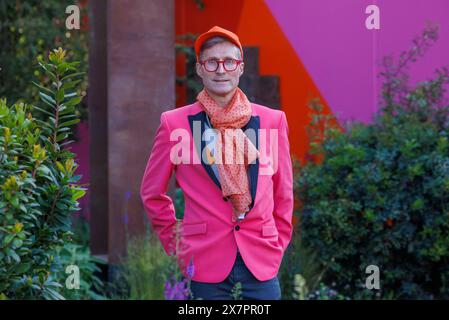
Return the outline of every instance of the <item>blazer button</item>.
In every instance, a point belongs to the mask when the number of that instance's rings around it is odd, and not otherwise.
[[[236,227],[235,225],[235,230],[238,231],[240,230],[240,226],[238,224]]]

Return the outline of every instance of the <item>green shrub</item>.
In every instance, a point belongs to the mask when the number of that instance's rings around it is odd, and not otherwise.
[[[145,237],[135,237],[129,241],[126,262],[124,265],[124,276],[130,288],[130,299],[154,300],[156,299],[160,300],[164,299],[164,289],[165,275],[170,259],[165,253],[159,241],[153,237],[149,238]]]
[[[0,56],[0,97],[4,97],[11,103],[21,102],[35,103],[39,101],[38,88],[32,85],[30,79],[33,74],[41,83],[50,86],[52,81],[47,74],[38,68],[37,61],[42,61],[48,52],[48,48],[65,47],[70,60],[77,61],[83,61],[78,70],[85,72],[80,78],[80,83],[76,89],[78,94],[85,95],[87,90],[87,73],[88,61],[87,28],[82,28],[78,30],[68,30],[65,25],[65,19],[69,16],[65,12],[67,5],[77,5],[79,1],[65,0],[49,0],[45,1],[35,0],[25,1],[0,1],[0,41],[1,45]],[[81,119],[87,116],[86,108],[78,108]],[[87,10],[80,6],[80,17],[87,16]],[[32,115],[39,119],[44,119],[45,115],[37,112]]]
[[[101,264],[103,265],[107,264],[103,260],[93,257],[90,253],[89,247],[81,244],[68,242],[63,246],[58,248],[56,254],[59,272],[57,275],[57,282],[64,285],[68,276],[66,272],[66,268],[71,265],[78,266],[80,278],[79,288],[68,289],[65,285],[62,294],[66,299],[75,300],[86,300],[90,299],[99,300],[103,300],[107,298],[104,295],[104,285],[100,278],[96,274],[101,272],[100,268],[97,266]]]
[[[157,237],[148,232],[145,236],[134,236],[128,239],[127,252],[127,256],[123,258],[121,264],[117,270],[114,278],[112,282],[108,284],[108,299],[155,300],[164,300],[164,284],[168,276],[168,273],[171,268],[172,260],[164,251]]]
[[[385,79],[383,90],[384,104],[372,123],[367,125],[356,123],[348,126],[344,132],[331,125],[329,119],[319,114],[314,116],[313,124],[328,128],[321,135],[312,137],[311,153],[319,160],[302,165],[297,178],[297,196],[301,203],[300,216],[300,230],[305,246],[317,253],[322,263],[328,266],[324,278],[325,283],[336,282],[336,291],[354,298],[385,298],[416,299],[449,298],[449,106],[445,105],[443,86],[449,82],[449,71],[445,68],[437,71],[436,78],[413,87],[407,85],[405,67],[423,53],[429,41],[437,39],[435,29],[427,29],[421,38],[415,39],[413,49],[403,53],[398,64],[394,65],[390,58],[384,60],[385,71],[381,74]],[[380,269],[380,290],[369,290],[364,288],[365,280],[368,275],[365,271],[368,265],[377,265]],[[313,105],[318,114],[320,109]]]
[[[303,287],[306,292],[314,290],[317,288],[326,268],[321,265],[317,253],[304,246],[301,240],[300,234],[298,234],[298,230],[294,230],[291,242],[287,248],[282,261],[278,276],[281,286],[283,300],[298,299],[297,284],[298,274],[304,281],[304,285]]]
[[[85,189],[76,184],[80,177],[74,174],[77,166],[74,160],[74,154],[64,148],[73,141],[66,141],[68,134],[79,120],[73,108],[82,100],[75,91],[76,79],[80,74],[76,68],[79,63],[66,61],[65,52],[60,48],[49,54],[49,62],[40,62],[41,69],[52,81],[51,88],[38,85],[40,97],[43,103],[41,107],[25,105],[20,103],[8,108],[5,98],[0,100],[0,277],[0,296],[4,298],[23,299],[63,299],[57,290],[63,286],[55,281],[58,271],[58,264],[54,262],[58,249],[71,241],[71,214],[79,209],[77,200],[85,194]],[[47,121],[37,120],[31,115],[30,110],[45,113]]]
[[[346,297],[343,295],[334,290],[334,289],[330,288],[322,283],[320,283],[317,290],[311,292],[306,296],[307,300],[349,300],[349,297]]]
[[[108,299],[154,300],[173,299],[181,295],[180,291],[182,282],[184,279],[177,262],[178,256],[168,256],[162,246],[159,239],[151,228],[151,224],[149,220],[145,219],[146,232],[142,235],[131,235],[126,231],[127,247],[127,254],[122,258],[120,263],[114,270],[106,289]],[[182,190],[178,188],[175,193],[174,202],[176,215],[177,219],[182,219],[184,212],[184,198]],[[174,231],[177,245],[179,245],[179,225]]]

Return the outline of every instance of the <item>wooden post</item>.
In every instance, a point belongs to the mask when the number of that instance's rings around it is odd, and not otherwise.
[[[145,213],[139,195],[140,184],[159,122],[161,112],[175,107],[175,60],[174,37],[174,0],[94,0],[90,3],[92,18],[90,43],[89,96],[89,126],[91,162],[90,208],[91,214],[91,247],[93,254],[107,255],[109,264],[117,264],[126,251],[126,231],[131,236],[145,231]]]

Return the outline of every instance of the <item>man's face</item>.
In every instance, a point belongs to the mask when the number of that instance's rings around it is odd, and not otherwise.
[[[238,85],[240,76],[243,74],[244,68],[244,64],[242,63],[238,65],[236,70],[232,71],[225,71],[223,64],[220,63],[218,69],[214,72],[207,71],[202,65],[197,62],[196,67],[197,74],[202,78],[203,84],[206,90],[211,93],[218,96],[225,96],[234,91]],[[200,58],[203,62],[209,59],[223,60],[231,58],[233,59],[240,60],[239,53],[239,49],[233,44],[229,42],[223,42],[217,44],[210,48],[204,50]]]

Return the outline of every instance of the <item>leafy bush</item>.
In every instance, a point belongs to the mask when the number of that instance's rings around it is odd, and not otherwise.
[[[74,175],[77,166],[74,160],[74,154],[65,149],[72,141],[65,141],[72,126],[79,122],[74,107],[82,100],[75,91],[76,79],[80,74],[76,68],[79,63],[66,61],[65,52],[60,48],[50,53],[48,63],[43,61],[39,63],[43,71],[52,81],[51,87],[46,87],[36,84],[40,91],[39,95],[43,103],[41,107],[25,105],[20,103],[8,108],[5,98],[0,100],[0,277],[0,294],[3,298],[26,299],[63,299],[58,290],[62,285],[55,281],[58,271],[58,264],[54,262],[59,248],[71,241],[71,214],[79,209],[77,200],[85,194],[85,189],[77,184],[81,176]],[[29,111],[43,112],[47,117],[46,121],[35,119]]]
[[[298,299],[297,286],[298,288],[297,280],[299,276],[303,279],[304,283],[303,287],[306,292],[317,289],[325,269],[321,264],[316,252],[313,251],[303,245],[301,237],[297,230],[294,230],[291,242],[287,248],[282,261],[278,276],[281,285],[282,295],[282,299],[287,300]],[[305,300],[305,293],[303,297]]]
[[[141,299],[145,300],[164,299],[164,285],[166,278],[166,273],[170,260],[164,251],[158,240],[153,237],[133,237],[128,243],[127,257],[124,266],[124,277],[130,289],[130,299]]]
[[[5,97],[11,103],[21,102],[35,103],[39,102],[38,88],[32,85],[30,81],[31,71],[43,84],[50,86],[52,81],[45,72],[38,69],[36,58],[41,62],[47,54],[48,48],[65,47],[70,60],[84,62],[78,67],[80,71],[87,72],[88,61],[87,34],[84,21],[82,21],[81,30],[66,30],[65,20],[68,16],[65,11],[68,5],[78,4],[81,11],[81,17],[87,17],[87,11],[84,5],[87,1],[51,0],[44,1],[36,0],[29,0],[25,1],[0,1],[0,41],[1,45],[0,56],[0,97]],[[78,95],[85,95],[87,90],[87,73],[80,77],[80,85],[76,88]],[[78,108],[79,115],[83,118],[87,115],[86,108]],[[34,118],[44,119],[46,114],[33,113]]]
[[[431,41],[437,40],[437,29],[431,27],[415,40],[412,48],[402,54],[397,66],[389,56],[384,61],[383,105],[372,124],[365,125],[357,123],[349,124],[344,132],[331,123],[331,119],[320,114],[319,106],[311,104],[318,114],[314,115],[311,129],[325,128],[321,135],[312,136],[311,155],[315,160],[302,165],[297,178],[298,187],[296,192],[301,204],[300,212],[301,232],[305,246],[318,253],[322,263],[328,266],[324,278],[325,283],[335,282],[338,292],[356,298],[385,298],[416,299],[449,298],[449,107],[444,99],[444,85],[449,82],[448,68],[439,69],[434,79],[409,87],[407,81],[406,67],[426,50]],[[369,290],[364,288],[367,265],[377,265],[380,269],[380,290]]]
[[[167,278],[172,262],[170,257],[166,255],[158,239],[151,233],[147,232],[145,236],[133,236],[127,240],[127,255],[123,260],[114,277],[113,282],[108,283],[107,293],[108,299],[155,300],[160,300],[164,299],[164,284]]]
[[[349,298],[344,296],[336,291],[334,289],[330,288],[322,283],[320,283],[319,288],[313,292],[312,292],[307,295],[307,299],[310,300],[349,300]]]
[[[151,224],[149,220],[145,219],[146,234],[142,235],[130,235],[126,231],[127,247],[127,256],[123,257],[121,262],[107,284],[106,292],[108,299],[154,300],[160,300],[164,299],[171,300],[185,299],[189,292],[190,281],[182,275],[179,267],[177,255],[168,256],[162,246],[159,239],[151,228]],[[182,219],[184,212],[184,198],[182,190],[178,188],[175,193],[174,201],[175,209],[175,214],[178,219]],[[173,229],[176,246],[180,246],[180,233],[179,224]],[[193,276],[193,268],[191,268],[192,273]]]
[[[89,247],[76,243],[68,242],[64,246],[57,248],[56,259],[55,259],[59,265],[58,268],[59,272],[57,276],[57,282],[64,285],[68,276],[66,272],[66,268],[71,265],[78,266],[80,273],[80,279],[79,288],[68,289],[65,285],[62,294],[66,299],[75,300],[85,300],[89,299],[102,300],[107,299],[104,295],[104,284],[100,278],[95,274],[101,272],[98,264],[106,264],[103,260],[93,257],[90,253]]]

